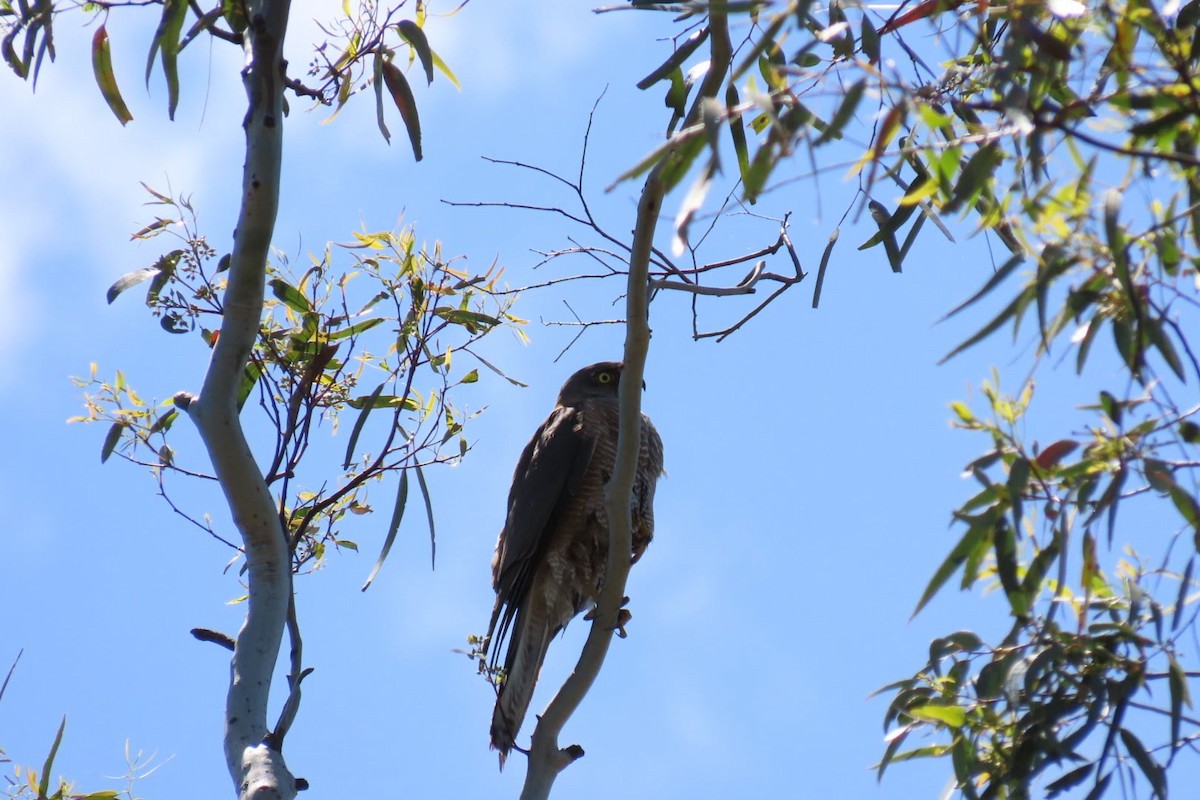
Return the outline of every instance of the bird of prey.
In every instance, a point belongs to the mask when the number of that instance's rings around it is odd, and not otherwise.
[[[623,365],[619,362],[600,362],[577,371],[563,384],[554,409],[533,435],[516,466],[508,500],[506,521],[498,539],[492,565],[496,599],[485,647],[491,647],[490,665],[495,671],[506,639],[507,647],[491,727],[491,746],[499,751],[501,768],[525,717],[537,678],[551,639],[577,614],[595,604],[604,584],[609,544],[605,486],[614,471],[619,423],[618,388]],[[664,472],[662,440],[646,415],[641,416],[640,449],[631,505],[632,563],[640,558],[653,536],[653,500],[657,478]]]

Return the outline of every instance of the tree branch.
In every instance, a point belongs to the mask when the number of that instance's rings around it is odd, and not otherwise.
[[[632,537],[630,508],[641,439],[641,397],[645,362],[649,346],[649,267],[652,256],[655,232],[665,192],[662,174],[669,163],[672,149],[648,172],[638,206],[631,252],[626,303],[627,328],[620,394],[620,424],[614,473],[607,486],[607,515],[609,526],[609,547],[604,586],[598,599],[587,641],[575,668],[541,716],[532,735],[528,772],[521,796],[522,800],[546,800],[558,774],[584,753],[578,745],[560,749],[557,736],[595,681],[619,622],[629,570]],[[712,65],[689,113],[689,120],[698,114],[702,100],[716,96],[724,81],[732,57],[726,18],[722,12],[710,9]]]
[[[225,756],[234,785],[242,799],[294,798],[297,786],[279,751],[266,745],[268,696],[286,621],[291,585],[291,567],[287,541],[266,482],[252,454],[240,422],[236,391],[258,335],[263,307],[266,264],[278,207],[282,136],[284,72],[283,46],[291,0],[252,0],[248,5],[249,25],[245,31],[243,80],[249,102],[244,124],[246,143],[242,198],[226,290],[222,326],[199,397],[177,394],[176,403],[194,421],[207,449],[244,545],[248,586],[247,616],[236,640],[226,707]]]

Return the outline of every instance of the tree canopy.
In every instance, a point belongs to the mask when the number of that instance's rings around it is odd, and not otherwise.
[[[925,0],[885,9],[864,4],[636,3],[595,14],[548,4],[516,16],[491,8],[361,7],[306,30],[303,5],[289,10],[280,221],[268,239],[267,309],[239,397],[262,406],[247,434],[299,570],[329,574],[296,582],[306,647],[280,670],[305,677],[301,710],[296,678],[278,681],[269,714],[293,772],[315,788],[346,782],[328,763],[400,763],[398,784],[436,795],[453,773],[472,794],[519,782],[510,772],[496,779],[484,746],[490,695],[455,649],[487,621],[487,562],[514,456],[571,366],[619,353],[627,267],[642,245],[652,291],[646,405],[666,441],[668,478],[660,490],[660,536],[628,585],[635,620],[565,733],[590,753],[562,776],[570,796],[777,794],[804,764],[804,793],[844,792],[850,780],[912,797],[952,781],[961,797],[1159,795],[1195,780],[1193,567],[1200,534],[1194,346],[1200,183],[1196,151],[1198,3],[970,4]],[[198,392],[209,347],[221,357],[225,265],[235,274],[254,215],[234,224],[241,147],[224,138],[246,111],[227,39],[249,43],[247,90],[255,111],[254,77],[259,5],[201,8],[168,1],[160,7],[5,5],[0,38],[10,70],[39,84],[37,98],[11,79],[0,90],[25,127],[13,130],[6,279],[34,301],[11,306],[15,382],[5,389],[19,451],[39,465],[11,481],[18,528],[42,532],[13,544],[23,582],[54,565],[55,598],[39,602],[32,582],[17,587],[39,622],[11,681],[40,683],[0,702],[50,743],[58,716],[34,713],[51,697],[88,721],[87,746],[119,740],[143,689],[174,722],[211,715],[213,734],[184,740],[154,727],[176,758],[134,791],[211,779],[221,667],[217,649],[178,636],[189,627],[235,632],[244,603],[217,619],[214,603],[240,597],[237,532],[208,481],[197,442],[178,422]],[[81,376],[108,434],[99,450],[149,464],[168,506],[151,512],[125,475],[98,477],[74,430],[44,447],[43,403],[65,372]],[[62,641],[84,653],[90,690],[133,685],[121,705],[73,704],[46,651]],[[547,668],[540,697],[552,695],[587,633],[574,625]],[[145,609],[159,633],[146,639],[118,622],[124,608]],[[154,322],[132,321],[130,297],[146,288]],[[84,589],[114,580],[126,589],[89,607]],[[193,574],[231,558],[220,583]],[[74,721],[53,769],[69,769]],[[354,609],[347,587],[376,581]],[[113,670],[114,654],[135,646],[140,656]],[[98,313],[105,286],[120,312]],[[298,49],[302,30],[327,44]],[[152,99],[132,90],[144,69]],[[437,571],[423,566],[436,536]],[[96,265],[76,278],[65,261]],[[123,223],[138,249],[119,246]]]

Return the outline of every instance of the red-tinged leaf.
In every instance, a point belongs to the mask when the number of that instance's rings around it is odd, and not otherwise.
[[[424,31],[414,22],[410,20],[402,20],[397,25],[397,29],[400,34],[413,48],[420,60],[427,78],[427,83],[431,85],[433,78],[433,62],[431,49]]]
[[[1050,469],[1072,452],[1079,447],[1078,442],[1067,439],[1057,441],[1043,449],[1034,460],[1039,469],[1045,471]]]
[[[113,73],[110,44],[105,26],[101,25],[93,36],[92,47],[92,59],[94,76],[106,102],[120,123],[124,125],[133,119],[121,95]]]
[[[415,160],[422,160],[421,134],[419,118],[416,104],[410,87],[401,70],[392,63],[385,61],[382,66],[383,75],[387,88],[403,119],[411,142]]]
[[[919,20],[929,17],[940,11],[948,11],[958,8],[964,0],[925,0],[905,13],[888,20],[879,30],[879,34],[886,34]]]

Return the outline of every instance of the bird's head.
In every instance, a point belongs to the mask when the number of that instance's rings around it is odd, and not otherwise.
[[[560,391],[557,402],[561,406],[574,406],[589,398],[617,398],[620,379],[623,366],[622,362],[599,362],[579,370],[566,381]]]

